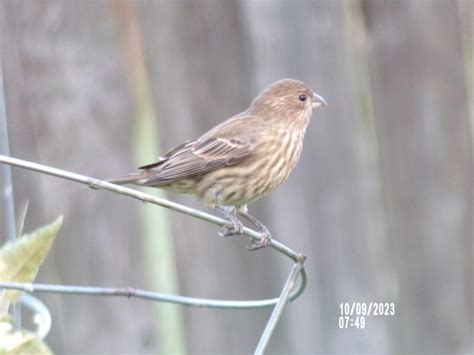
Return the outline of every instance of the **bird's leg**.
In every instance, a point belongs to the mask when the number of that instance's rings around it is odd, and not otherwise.
[[[256,242],[251,238],[251,245],[246,248],[252,251],[257,250],[265,247],[269,245],[271,240],[271,235],[267,227],[260,222],[260,221],[248,214],[247,206],[244,205],[237,210],[238,214],[255,226],[262,235],[262,241]]]
[[[227,237],[235,235],[242,234],[243,230],[243,225],[241,221],[236,217],[236,211],[234,207],[226,206],[215,206],[214,209],[219,212],[222,213],[229,222],[232,223],[232,227],[223,227],[222,230],[219,234],[222,237]]]

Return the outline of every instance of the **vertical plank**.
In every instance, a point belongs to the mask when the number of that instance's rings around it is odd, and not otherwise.
[[[386,268],[383,263],[374,269],[369,248],[371,216],[367,216],[364,208],[369,202],[361,192],[363,178],[358,171],[366,166],[359,167],[360,144],[356,135],[357,127],[357,94],[352,80],[354,63],[350,51],[350,39],[344,4],[340,2],[322,1],[262,1],[258,2],[246,1],[246,16],[254,53],[255,78],[260,85],[285,77],[293,77],[306,82],[327,99],[329,106],[314,113],[306,138],[301,162],[287,183],[268,199],[265,205],[275,234],[308,256],[309,287],[303,299],[291,306],[283,332],[289,333],[290,349],[296,353],[320,352],[369,351],[384,352],[388,350],[386,328],[380,324],[376,333],[342,331],[337,328],[340,302],[354,302],[385,294],[379,286],[379,273]],[[273,343],[272,351],[278,351],[279,343]]]
[[[160,142],[155,111],[151,93],[150,78],[146,66],[143,48],[143,37],[141,32],[136,3],[128,1],[117,0],[112,3],[118,19],[123,47],[123,56],[127,58],[127,65],[130,90],[133,94],[135,110],[134,118],[133,147],[136,165],[141,166],[140,162],[147,159],[153,161],[158,153]],[[170,230],[169,211],[163,208],[143,205],[139,207],[141,237],[146,261],[147,277],[152,288],[168,294],[180,294],[178,276],[177,276],[174,240]],[[169,304],[156,302],[153,306],[158,331],[156,336],[159,346],[158,351],[164,353],[173,353],[182,354],[186,353],[182,307]],[[164,191],[154,189],[153,193],[165,198]]]
[[[394,351],[399,352],[429,353],[440,352],[450,353],[468,350],[470,341],[469,327],[472,323],[472,289],[466,281],[472,268],[472,225],[472,199],[473,163],[465,79],[456,1],[393,1],[387,2],[367,0],[363,2],[369,36],[368,40],[370,73],[382,172],[385,204],[388,215],[389,235],[393,245],[392,251],[396,266],[399,293],[397,302],[398,314],[394,329]]]
[[[195,2],[178,0],[174,1],[151,1],[141,3],[142,11],[143,31],[161,137],[164,149],[169,149],[186,140],[196,138],[213,126],[246,108],[256,92],[251,89],[250,68],[248,46],[244,42],[239,3],[231,0],[220,1],[208,0]],[[241,238],[220,238],[216,227],[174,213],[172,214],[182,292],[186,294],[205,297],[231,299],[250,299],[270,297],[279,293],[285,274],[275,274],[272,269],[273,260],[282,258],[269,251],[250,253],[244,247],[245,241]],[[255,347],[270,311],[228,311],[185,309],[189,349],[197,353],[247,353]],[[203,205],[195,201],[194,197],[170,195],[171,199],[202,209]],[[276,278],[278,283],[271,283]]]
[[[132,114],[117,37],[117,31],[106,2],[42,1],[2,1],[4,30],[2,53],[4,59],[7,102],[11,131],[11,152],[13,156],[42,163],[93,176],[106,177],[113,172],[124,172],[131,164],[129,141],[129,118]],[[42,224],[61,213],[65,216],[63,228],[39,276],[38,282],[90,285],[129,285],[145,287],[140,242],[136,237],[137,228],[133,202],[118,204],[122,199],[103,192],[84,189],[71,183],[25,171],[14,170],[15,196],[19,205],[29,198],[30,204],[26,230]],[[147,304],[107,298],[43,296],[54,317],[53,329],[48,341],[56,353],[98,353],[143,352],[151,349],[152,320]]]

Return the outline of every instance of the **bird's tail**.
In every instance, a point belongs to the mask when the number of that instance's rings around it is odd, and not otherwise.
[[[140,185],[143,181],[145,178],[142,173],[133,173],[118,178],[105,180],[108,182],[119,185],[134,184]]]

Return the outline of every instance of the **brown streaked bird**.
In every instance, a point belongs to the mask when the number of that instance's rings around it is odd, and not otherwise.
[[[222,213],[232,224],[232,228],[224,228],[220,236],[228,236],[242,233],[243,223],[237,218],[237,214],[255,226],[263,235],[262,241],[254,243],[249,249],[255,250],[268,245],[271,238],[269,230],[259,221],[248,214],[247,205],[275,190],[290,174],[299,160],[302,149],[305,132],[313,110],[323,105],[327,105],[326,101],[301,81],[284,79],[272,84],[253,100],[248,109],[216,126],[197,139],[183,143],[159,158],[157,162],[140,167],[141,171],[110,181],[117,184],[132,184],[162,188],[180,193],[187,193],[196,195],[207,205]]]

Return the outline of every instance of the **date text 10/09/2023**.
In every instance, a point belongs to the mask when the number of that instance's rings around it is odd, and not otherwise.
[[[347,329],[351,328],[358,329],[364,329],[366,325],[366,318],[372,316],[391,316],[395,315],[395,305],[393,302],[389,303],[385,302],[351,302],[353,303],[344,302],[339,304],[340,314],[338,324],[340,329]]]

